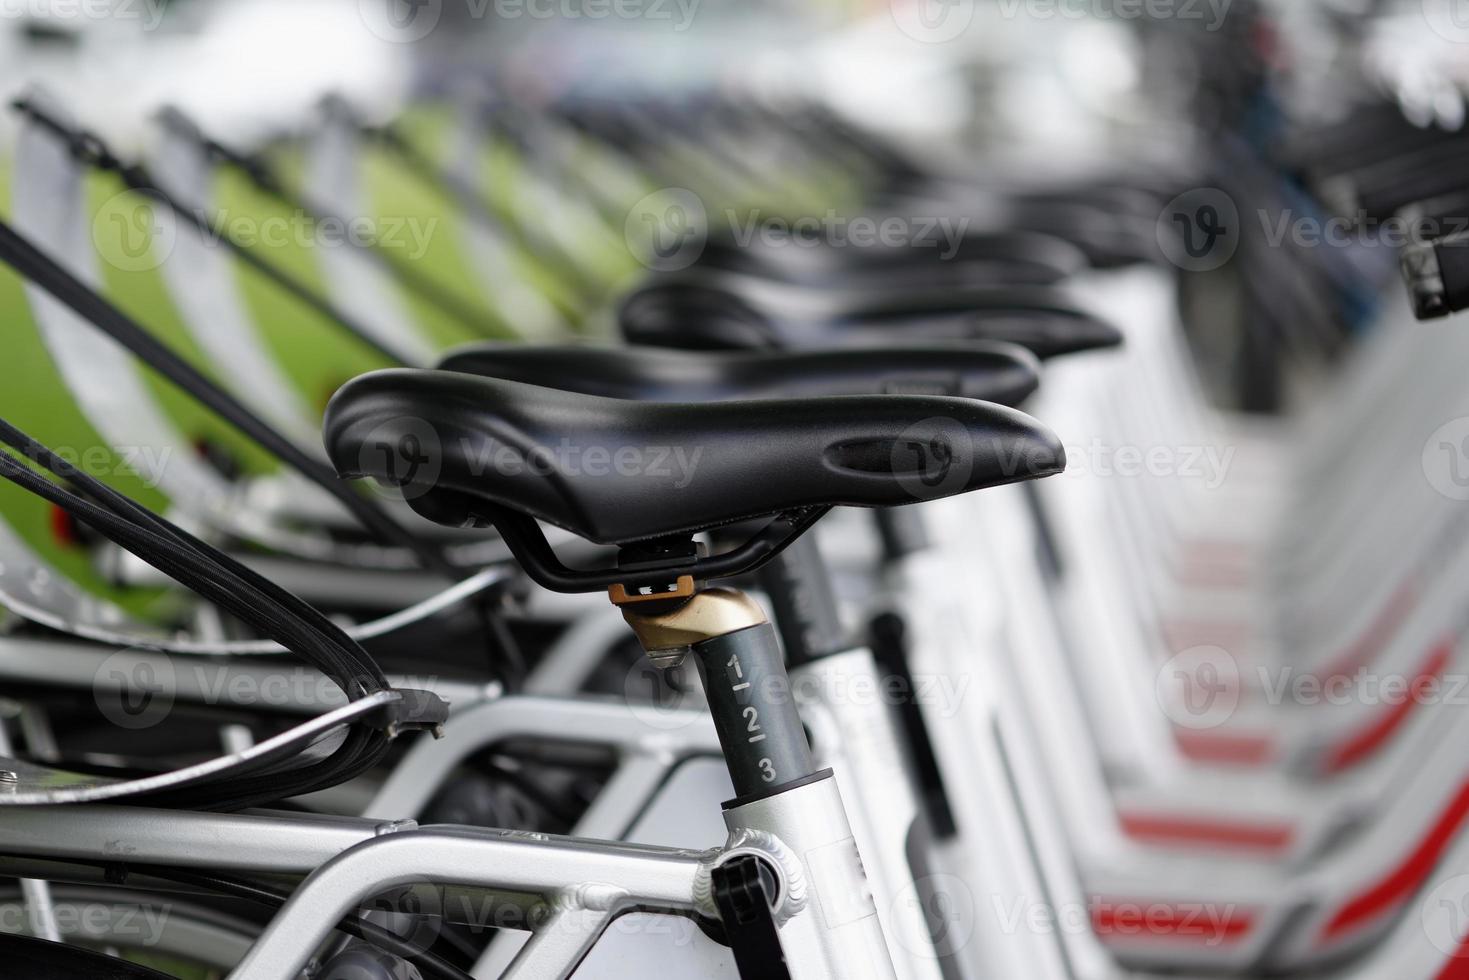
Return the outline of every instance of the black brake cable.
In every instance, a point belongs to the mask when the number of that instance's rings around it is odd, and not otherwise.
[[[189,555],[211,562],[218,562],[220,553],[167,520],[80,470],[0,417],[0,442],[71,484],[80,492],[118,516],[163,537],[173,539],[174,544]],[[362,696],[353,692],[352,675],[366,671],[372,682],[362,685],[361,694],[387,687],[387,678],[356,644],[343,634],[338,626],[313,606],[243,564],[233,563],[237,567],[225,569],[242,587],[258,590],[269,602],[279,605],[334,644],[348,643],[348,655],[326,669],[351,697]]]
[[[303,214],[314,224],[331,223],[345,228],[349,223],[331,211],[292,193],[267,162],[256,155],[242,152],[227,146],[209,136],[178,112],[170,112],[164,118],[165,125],[192,140],[213,159],[233,167],[244,176],[259,190],[285,206]],[[374,238],[366,243],[351,243],[409,289],[454,320],[474,337],[481,339],[502,339],[484,327],[486,313],[475,309],[472,303],[423,273],[411,262],[405,260]],[[500,322],[507,329],[513,329],[513,325]]]
[[[13,103],[14,108],[58,137],[78,161],[99,171],[115,173],[129,189],[168,208],[176,217],[209,239],[217,241],[233,255],[304,305],[333,323],[347,334],[398,366],[415,365],[416,359],[379,338],[348,314],[293,274],[261,256],[223,231],[224,222],[206,220],[199,211],[180,202],[156,181],[141,163],[123,161],[93,132],[68,126],[28,100],[20,99]]]
[[[0,476],[57,506],[205,598],[219,605],[331,678],[352,700],[391,689],[376,662],[337,626],[307,604],[237,562],[79,470],[19,430],[0,419],[0,441],[73,487],[71,491],[43,476],[6,451],[0,451]],[[338,784],[373,767],[386,756],[390,741],[385,727],[374,727],[365,719],[351,725],[344,740],[325,758],[293,769],[232,776],[227,772],[199,783],[128,798],[132,802],[228,810],[307,793]],[[443,703],[430,697],[427,710],[439,710]]]
[[[0,261],[7,263],[88,322],[121,344],[153,369],[294,470],[335,497],[379,540],[399,545],[417,556],[423,567],[457,580],[461,572],[438,550],[405,529],[371,501],[338,479],[333,470],[307,453],[173,351],[7,224],[0,220]]]

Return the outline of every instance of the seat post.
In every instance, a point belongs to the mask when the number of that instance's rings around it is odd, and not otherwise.
[[[896,976],[871,885],[832,769],[818,769],[808,743],[774,629],[759,605],[739,590],[699,587],[685,574],[669,589],[611,587],[611,596],[655,663],[666,668],[694,656],[736,795],[723,806],[729,840],[711,871],[711,889],[743,979],[854,977],[893,980]],[[731,886],[735,872],[744,876],[745,886]],[[768,879],[774,892],[752,883]]]
[[[724,588],[692,590],[692,594],[671,599],[664,594],[634,595],[614,587],[613,598],[655,664],[664,667],[675,666],[691,654],[695,660],[734,787],[740,798],[767,795],[812,776],[816,769],[794,699],[775,631],[760,606],[741,591]]]

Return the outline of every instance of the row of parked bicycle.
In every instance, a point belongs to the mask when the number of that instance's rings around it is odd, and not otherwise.
[[[174,109],[158,115],[145,153],[107,144],[73,107],[37,89],[13,106],[18,137],[0,161],[0,302],[8,370],[0,401],[0,678],[0,944],[10,976],[255,980],[507,977],[1101,977],[1216,974],[1450,978],[1469,974],[1469,769],[1460,756],[1469,404],[1452,351],[1469,347],[1457,325],[1411,325],[1465,306],[1458,233],[1422,237],[1402,254],[1409,290],[1350,249],[1257,235],[1292,194],[1448,226],[1461,204],[1461,134],[1417,128],[1387,107],[1302,134],[1288,162],[1232,132],[1199,140],[1208,164],[1046,185],[956,179],[825,107],[722,93],[687,99],[422,102],[385,121],[331,99],[308,130],[247,148]],[[1311,349],[1332,370],[1294,415],[1225,413],[1198,366],[1226,294],[1238,299],[1242,367]]]

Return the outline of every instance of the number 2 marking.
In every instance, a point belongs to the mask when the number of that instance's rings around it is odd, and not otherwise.
[[[762,732],[757,709],[752,706],[748,706],[743,709],[742,713],[747,722],[747,731],[753,734],[747,741],[750,744],[755,744],[766,739],[767,735]]]

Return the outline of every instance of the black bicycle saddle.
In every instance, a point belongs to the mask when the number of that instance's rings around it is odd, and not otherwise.
[[[715,403],[652,403],[613,399],[453,372],[397,369],[374,372],[351,381],[334,396],[325,413],[324,438],[329,457],[342,476],[368,476],[400,486],[413,508],[433,521],[454,525],[494,523],[503,511],[547,521],[597,544],[620,544],[695,533],[732,522],[841,505],[890,507],[1053,474],[1064,469],[1064,452],[1057,438],[1041,424],[1016,410],[969,399],[932,396],[850,396]]]
[[[726,270],[826,289],[838,286],[899,290],[987,285],[1053,285],[1084,271],[1089,261],[1084,251],[1059,238],[1032,232],[958,232],[954,225],[892,214],[869,219],[875,228],[880,221],[897,221],[915,243],[904,246],[875,243],[856,247],[833,246],[819,235],[802,235],[798,227],[775,241],[759,235],[744,243],[730,236],[711,237],[695,260],[697,268]]]
[[[696,353],[658,348],[609,348],[569,345],[535,346],[482,341],[450,351],[438,364],[443,369],[614,398],[669,402],[691,402],[870,394],[915,394],[948,395],[1016,405],[1035,391],[1039,380],[1039,366],[1033,355],[1018,346],[988,342],[891,350],[773,351],[712,351]]]
[[[803,295],[786,298],[757,296],[749,289],[703,277],[693,281],[669,277],[652,281],[628,295],[619,309],[619,324],[625,339],[634,344],[691,349],[827,349],[835,347],[898,347],[937,342],[1000,341],[1020,345],[1042,358],[1117,346],[1123,339],[1117,328],[1074,304],[1057,291],[1041,288],[1000,288],[899,295],[849,295],[844,298]]]

